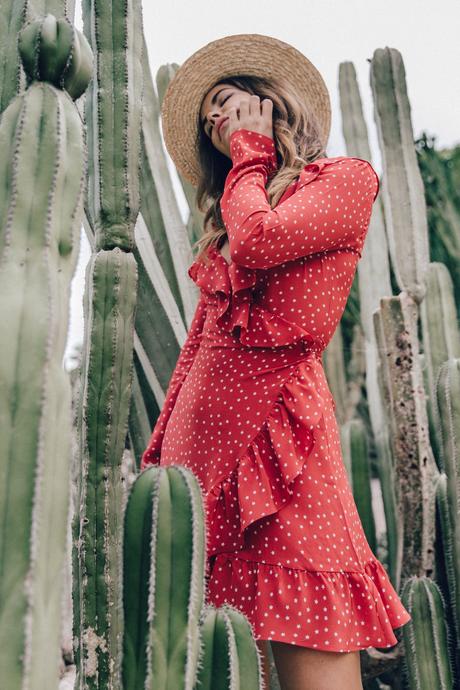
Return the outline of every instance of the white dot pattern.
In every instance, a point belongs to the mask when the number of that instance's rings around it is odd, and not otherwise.
[[[368,545],[343,462],[333,400],[320,359],[341,318],[361,253],[379,183],[371,163],[354,157],[322,158],[304,167],[297,180],[287,188],[276,207],[271,210],[265,188],[270,169],[277,164],[273,139],[242,128],[232,133],[229,141],[233,165],[226,179],[221,209],[229,240],[230,263],[214,248],[209,249],[210,265],[195,260],[188,273],[201,289],[195,315],[169,384],[164,404],[141,462],[141,470],[152,464],[181,464],[195,472],[205,499],[207,538],[207,601],[217,606],[227,602],[241,610],[250,621],[256,639],[277,640],[324,650],[348,652],[372,646],[389,648],[398,642],[393,630],[411,620],[385,570]]]

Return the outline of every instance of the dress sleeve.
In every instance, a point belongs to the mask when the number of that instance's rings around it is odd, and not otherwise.
[[[351,248],[361,252],[371,215],[372,207],[379,190],[379,178],[370,163],[363,159],[352,157],[341,157],[324,166],[319,175],[309,183],[300,185],[292,195],[271,210],[266,187],[269,173],[277,168],[276,149],[273,138],[245,129],[238,129],[230,134],[230,153],[233,165],[227,176],[220,204],[222,217],[227,230],[230,257],[234,263],[251,268],[265,269],[314,253],[342,248]]]
[[[161,446],[166,426],[173,409],[181,387],[192,365],[199,346],[206,314],[206,302],[203,293],[201,292],[192,322],[185,341],[182,347],[175,367],[169,382],[161,412],[156,422],[148,445],[141,458],[140,471],[150,464],[160,464]]]

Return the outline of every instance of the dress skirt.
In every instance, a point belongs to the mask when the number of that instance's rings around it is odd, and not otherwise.
[[[203,340],[188,375],[182,385],[163,437],[161,465],[181,463],[194,472],[206,497],[207,555],[207,602],[219,607],[226,601],[241,610],[251,622],[255,638],[277,640],[324,650],[351,651],[373,646],[383,648],[398,643],[393,631],[409,619],[384,569],[370,549],[355,504],[341,452],[334,407],[319,355],[302,353],[300,348],[281,353],[211,346]]]

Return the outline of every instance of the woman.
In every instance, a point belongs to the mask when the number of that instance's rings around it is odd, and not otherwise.
[[[323,80],[307,58],[287,44],[270,37],[255,34],[226,37],[205,46],[182,65],[169,86],[162,108],[164,141],[179,170],[196,186],[199,208],[208,202],[199,252],[188,273],[200,289],[198,306],[167,391],[165,402],[140,465],[181,463],[195,472],[204,493],[207,515],[207,602],[219,606],[226,602],[240,609],[250,620],[267,675],[267,640],[271,642],[282,690],[357,690],[361,688],[359,650],[371,646],[382,648],[398,643],[393,631],[411,619],[366,540],[343,462],[333,400],[320,359],[342,316],[364,242],[380,182],[369,162],[355,157],[326,157],[325,150],[330,121],[329,99]]]

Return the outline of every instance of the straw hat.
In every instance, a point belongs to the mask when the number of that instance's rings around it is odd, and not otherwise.
[[[329,136],[331,116],[330,98],[325,82],[316,67],[299,51],[291,45],[273,37],[259,34],[235,34],[210,42],[191,55],[179,68],[167,88],[161,107],[162,129],[166,148],[177,169],[193,186],[197,186],[200,172],[198,153],[198,133],[200,109],[204,96],[216,82],[229,77],[241,75],[283,79],[291,83],[302,100],[309,104],[318,119],[322,141],[325,148]]]

